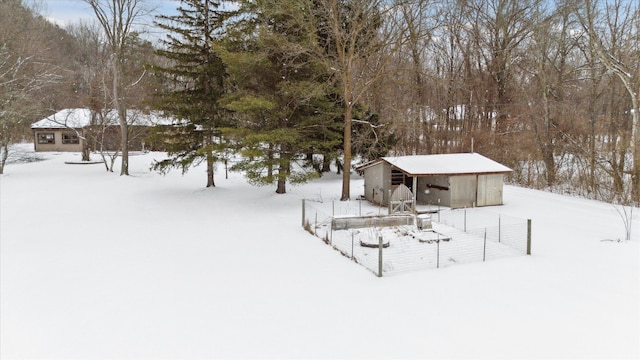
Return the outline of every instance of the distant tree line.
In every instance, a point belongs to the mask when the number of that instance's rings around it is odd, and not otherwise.
[[[640,5],[634,0],[313,0],[253,1],[182,0],[176,16],[155,16],[155,25],[167,35],[155,45],[131,31],[125,34],[118,57],[103,41],[105,30],[92,24],[76,24],[65,30],[70,57],[60,59],[32,53],[38,62],[59,70],[47,81],[53,91],[40,106],[39,112],[70,105],[96,108],[116,108],[116,100],[124,102],[124,107],[161,109],[180,120],[180,125],[163,129],[155,135],[164,140],[169,156],[153,165],[157,171],[185,170],[204,161],[207,166],[207,186],[214,186],[215,164],[237,153],[243,158],[233,166],[244,172],[251,183],[275,185],[277,193],[286,193],[286,184],[305,181],[337,165],[343,176],[342,199],[350,199],[349,181],[354,159],[361,162],[389,154],[420,154],[477,151],[515,169],[509,181],[529,187],[554,190],[621,203],[640,203]],[[18,109],[15,93],[31,94],[36,91],[7,78],[17,53],[9,40],[11,28],[0,23],[0,67],[0,117],[5,125],[17,123],[6,115]],[[18,0],[3,0],[0,5],[18,11],[26,11]],[[144,5],[142,0],[116,0],[125,9]],[[33,27],[50,49],[60,40],[46,39]],[[116,2],[86,1],[97,8]],[[33,79],[39,72],[24,68]],[[121,77],[120,86],[115,86],[114,77]]]

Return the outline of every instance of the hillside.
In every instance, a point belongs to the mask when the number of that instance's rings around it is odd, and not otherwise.
[[[340,196],[340,179],[333,174],[293,189],[286,195],[276,195],[271,187],[250,187],[239,173],[231,173],[228,180],[219,168],[215,188],[205,189],[200,168],[183,176],[173,172],[164,177],[148,171],[151,160],[162,155],[155,152],[131,157],[131,177],[105,173],[103,165],[66,165],[65,161],[79,160],[78,154],[32,154],[29,145],[22,147],[23,158],[42,161],[11,164],[0,178],[0,355],[3,359],[26,358],[300,358],[636,358],[640,356],[640,281],[639,277],[640,209],[636,208],[632,238],[629,242],[602,241],[622,237],[624,232],[619,215],[611,204],[509,186],[504,190],[505,205],[491,210],[533,220],[533,255],[407,273],[381,278],[341,255],[300,227],[300,199],[307,197],[328,202]],[[363,179],[353,179],[353,193],[357,196]]]
[[[29,124],[51,113],[56,109],[78,105],[78,94],[75,82],[78,81],[74,75],[78,68],[78,58],[79,48],[77,40],[63,29],[49,22],[34,9],[24,6],[21,0],[5,0],[0,2],[0,109],[16,114],[6,120],[3,115],[2,122],[13,122],[15,117],[21,117],[21,123],[17,130],[21,131],[21,136],[30,140]]]

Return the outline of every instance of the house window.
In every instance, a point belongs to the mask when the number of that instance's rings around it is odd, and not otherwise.
[[[63,133],[62,136],[62,143],[65,144],[79,144],[79,138],[77,134],[75,133]]]
[[[54,144],[55,142],[55,138],[54,133],[38,133],[37,140],[38,138],[38,144]]]

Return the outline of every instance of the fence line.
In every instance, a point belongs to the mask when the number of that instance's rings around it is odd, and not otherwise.
[[[332,210],[326,211],[327,205],[303,200],[303,227],[321,239],[348,258],[370,270],[378,276],[394,274],[422,269],[432,269],[449,266],[459,263],[470,263],[526,254],[530,254],[530,220],[527,220],[476,209],[442,210],[432,215],[433,224],[430,230],[422,231],[417,228],[414,216],[406,217],[414,220],[409,223],[393,224],[383,221],[375,222],[375,216],[359,217],[355,214],[351,214],[351,219],[358,224],[354,229],[345,225],[346,212],[342,210],[340,216],[335,216],[335,205],[331,204]],[[377,246],[381,237],[383,242],[382,250]],[[333,226],[339,218],[340,229]],[[355,207],[361,212],[362,207]]]

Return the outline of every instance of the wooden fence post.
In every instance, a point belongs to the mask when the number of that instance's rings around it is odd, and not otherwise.
[[[440,259],[439,255],[440,251],[439,253],[440,242],[439,233],[438,233],[436,242],[437,246],[436,261],[436,266],[439,270],[439,259]]]
[[[383,265],[383,257],[382,259],[383,253],[383,239],[382,235],[379,235],[379,252],[378,271],[378,277],[382,277]]]
[[[527,219],[527,255],[531,255],[531,219]]]
[[[484,237],[483,254],[483,262],[487,261],[486,260],[486,252],[487,234],[487,230],[485,227],[484,233]]]

